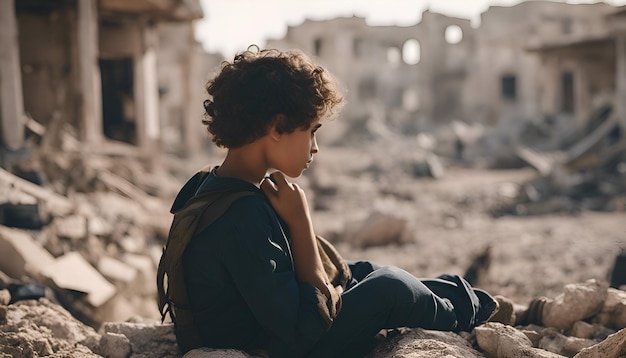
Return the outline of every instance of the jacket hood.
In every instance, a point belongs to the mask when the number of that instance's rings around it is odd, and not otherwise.
[[[237,178],[225,177],[219,177],[214,173],[218,166],[209,169],[205,169],[196,173],[186,182],[178,193],[174,201],[170,210],[172,214],[185,207],[188,201],[196,196],[210,191],[215,193],[227,191],[253,191],[262,194],[260,189],[251,183]]]

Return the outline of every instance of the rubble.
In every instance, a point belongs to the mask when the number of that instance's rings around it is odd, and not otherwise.
[[[83,322],[97,328],[105,321],[129,319],[139,314],[143,317],[156,319],[158,315],[154,301],[156,289],[154,283],[156,264],[153,252],[161,250],[172,220],[167,208],[180,182],[170,174],[158,175],[159,179],[148,178],[139,162],[135,158],[110,156],[84,150],[69,129],[60,125],[56,142],[45,140],[33,152],[29,167],[46,179],[36,184],[0,168],[0,202],[3,206],[0,225],[0,250],[3,254],[0,269],[16,282],[25,283],[29,281],[49,287],[62,305]],[[26,220],[17,221],[15,213],[21,213]]]
[[[577,321],[568,329],[535,325],[515,326],[491,321],[477,327],[471,332],[458,333],[404,328],[389,330],[386,335],[381,336],[381,342],[366,358],[406,358],[442,356],[464,358],[480,357],[497,358],[551,358],[564,357],[587,358],[619,358],[626,354],[626,327],[611,329],[596,322],[601,313],[587,319],[596,323]],[[176,343],[172,324],[146,320],[130,320],[126,322],[106,322],[97,330],[83,324],[60,306],[45,298],[20,301],[7,305],[9,301],[8,291],[0,289],[0,356],[8,354],[15,358],[49,355],[69,357],[101,356],[106,357],[139,358],[147,357],[180,358]],[[257,354],[230,349],[213,349],[205,347],[188,352],[183,358],[263,358],[262,352]],[[614,291],[611,298],[607,294],[603,307],[617,315],[626,315],[626,292],[609,288]],[[592,282],[582,282],[564,287],[564,295],[590,290],[602,291],[603,286]],[[556,310],[562,320],[575,311],[579,302],[564,298],[563,304],[570,307]]]
[[[607,211],[626,211],[626,184],[624,173],[626,173],[626,137],[619,135],[619,118],[610,111],[611,107],[602,106],[596,110],[583,128],[579,128],[571,138],[566,138],[558,149],[551,151],[541,151],[522,145],[516,148],[517,155],[537,170],[539,176],[532,180],[523,184],[514,199],[491,209],[492,215],[496,217],[504,215],[542,215],[552,213],[574,213],[584,210]]]
[[[114,286],[109,282],[77,252],[70,252],[58,258],[52,263],[42,268],[42,275],[51,279],[56,286],[62,289],[85,293],[87,295],[86,301],[94,307],[98,307],[102,305],[114,295],[116,290]]]

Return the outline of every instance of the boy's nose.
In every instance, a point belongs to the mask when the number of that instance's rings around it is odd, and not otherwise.
[[[318,153],[319,150],[315,136],[312,140],[311,154],[312,153]]]

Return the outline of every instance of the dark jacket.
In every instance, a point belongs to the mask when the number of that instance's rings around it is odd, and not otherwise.
[[[215,348],[236,348],[246,350],[259,348],[268,349],[272,357],[298,357],[307,352],[329,328],[329,323],[320,312],[320,297],[324,297],[319,290],[309,284],[297,280],[294,270],[288,230],[260,190],[252,184],[235,178],[221,178],[210,172],[195,193],[183,188],[176,199],[173,209],[184,204],[193,197],[211,191],[247,190],[259,194],[245,196],[232,203],[225,213],[200,233],[192,237],[184,252],[182,261],[186,287],[195,323],[203,345]]]

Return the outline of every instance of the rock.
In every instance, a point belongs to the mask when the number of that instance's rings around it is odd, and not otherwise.
[[[608,283],[592,279],[583,283],[571,284],[565,285],[563,293],[546,303],[543,310],[542,321],[545,326],[553,327],[561,329],[567,329],[571,328],[574,322],[586,319],[593,316],[602,310],[607,295]]]
[[[11,299],[11,295],[8,289],[3,289],[1,290],[0,291],[0,305],[8,305]]]
[[[54,219],[53,224],[56,230],[57,235],[60,237],[66,238],[74,241],[84,239],[87,237],[88,229],[88,224],[87,220],[84,216],[80,215],[70,215],[72,216],[60,217]]]
[[[561,358],[564,356],[533,347],[529,338],[520,331],[510,326],[495,322],[488,322],[475,328],[476,337],[478,345],[486,354],[489,357],[526,358]]]
[[[559,333],[553,329],[547,329],[542,332],[542,337],[538,343],[537,347],[551,352],[560,354],[568,357],[572,357],[583,349],[594,345],[598,342],[593,341],[593,340],[574,337],[568,337]]]
[[[173,324],[151,324],[139,323],[117,322],[105,322],[101,329],[105,334],[110,333],[121,334],[127,337],[130,341],[132,352],[131,358],[147,358],[151,357],[170,358],[180,357],[173,328]]]
[[[363,247],[380,246],[395,243],[399,243],[410,242],[414,236],[412,231],[409,227],[407,219],[393,214],[385,213],[378,211],[373,211],[366,220],[360,223],[357,228],[348,229],[345,235],[348,241],[356,245]]]
[[[0,270],[14,278],[20,278],[24,276],[35,277],[37,278],[42,268],[54,262],[54,257],[38,243],[25,231],[0,226],[0,251],[2,255],[0,262]]]
[[[137,269],[116,259],[107,256],[103,256],[99,261],[97,265],[97,270],[101,273],[106,277],[112,280],[127,283],[132,282],[137,276]]]
[[[249,358],[260,357],[255,355],[251,355],[245,352],[237,350],[231,349],[215,349],[203,347],[201,348],[195,349],[188,352],[182,358]]]
[[[607,292],[607,296],[601,311],[597,316],[595,320],[599,324],[616,329],[620,329],[626,327],[626,292],[624,291],[613,288],[608,288]]]
[[[532,345],[532,346],[536,347],[539,343],[541,337],[540,333],[536,330],[535,330],[524,329],[520,331],[531,341]]]
[[[576,321],[570,330],[570,334],[575,337],[582,338],[590,338],[594,337],[595,329],[594,325],[587,323],[583,321]]]
[[[0,352],[15,358],[28,358],[47,355],[53,355],[57,357],[99,357],[83,344],[89,341],[93,342],[100,339],[99,335],[91,328],[84,325],[73,317],[66,310],[44,298],[36,300],[21,301],[8,306],[7,323],[0,327]]]
[[[484,358],[483,354],[475,350],[469,342],[456,333],[450,332],[435,331],[416,328],[407,330],[401,334],[388,339],[379,344],[371,353],[366,356],[369,358],[383,358],[387,357],[402,358],[425,358],[433,357]]]
[[[126,358],[130,357],[131,353],[131,344],[129,340],[125,335],[113,333],[108,332],[103,335],[100,341],[99,349],[99,353],[105,357],[110,358]]]
[[[100,237],[110,236],[113,231],[113,225],[105,220],[101,217],[95,215],[87,217],[87,222],[88,232],[90,235],[94,235]]]
[[[132,292],[142,295],[151,294],[156,294],[156,288],[155,282],[156,272],[156,268],[151,257],[144,255],[127,253],[121,258],[124,263],[137,270],[138,276],[136,280],[133,284]]]
[[[42,269],[42,274],[52,280],[59,288],[83,292],[87,294],[87,300],[93,307],[99,307],[115,295],[116,290],[114,286],[109,282],[77,252],[70,252],[58,258],[51,264]]]
[[[626,354],[626,328],[611,335],[605,340],[595,345],[580,351],[574,358],[623,358]]]
[[[516,315],[513,302],[507,298],[499,295],[494,296],[494,298],[499,304],[499,308],[495,315],[488,321],[499,322],[508,325],[514,325],[516,320]]]

